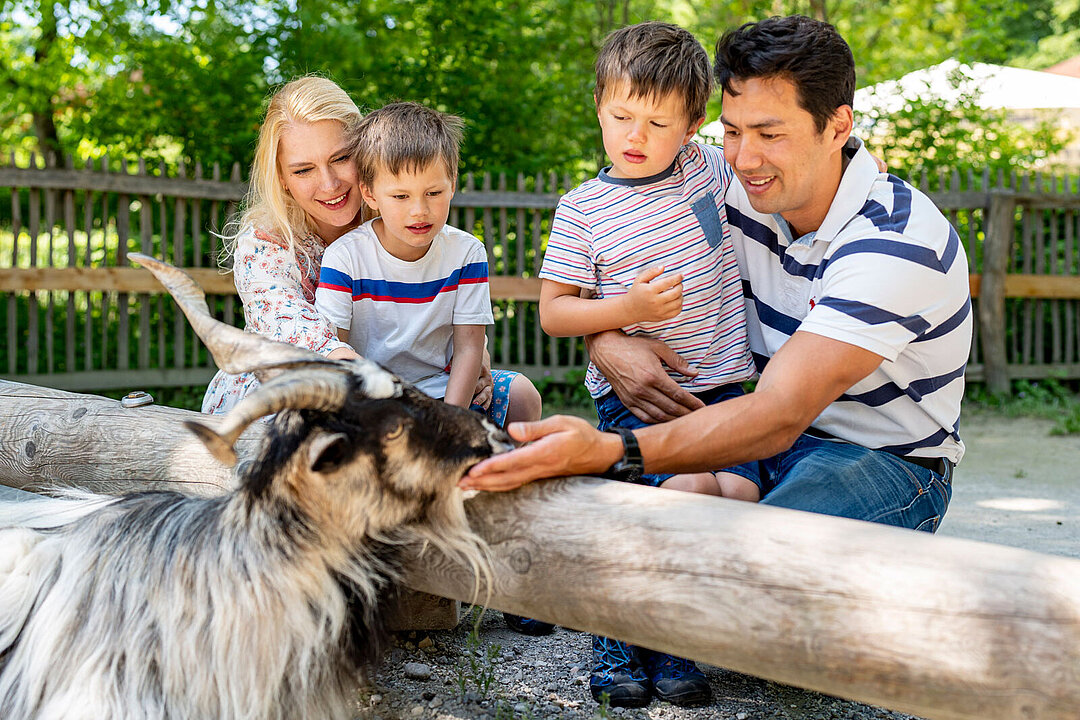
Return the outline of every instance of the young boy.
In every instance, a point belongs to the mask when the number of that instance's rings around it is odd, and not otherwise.
[[[669,24],[651,22],[620,29],[609,36],[597,59],[595,102],[610,167],[564,196],[557,207],[541,274],[540,318],[545,332],[560,336],[585,335],[613,329],[661,340],[682,356],[696,372],[688,377],[669,370],[674,380],[709,405],[742,394],[740,383],[753,377],[754,368],[747,342],[741,283],[728,232],[723,198],[733,173],[723,159],[722,149],[688,142],[705,119],[705,107],[712,90],[712,73],[706,52],[689,32]],[[594,667],[589,687],[596,699],[607,693],[611,705],[644,706],[653,694],[676,704],[698,704],[710,698],[709,683],[692,662],[599,637],[594,638]],[[758,501],[758,486],[739,475],[721,472],[679,475],[645,475],[635,482]],[[598,368],[590,362],[585,382],[596,404],[600,429],[644,427],[644,423],[623,406]],[[582,298],[583,288],[598,299]]]
[[[446,224],[456,183],[462,120],[413,103],[394,103],[368,114],[360,123],[353,136],[362,198],[379,216],[331,243],[324,254],[315,307],[336,326],[339,338],[349,343],[360,355],[377,362],[431,396],[462,407],[470,407],[481,367],[486,325],[493,324],[485,247],[476,237]],[[508,422],[540,419],[540,396],[525,375],[493,369],[494,385],[487,416],[501,426]]]

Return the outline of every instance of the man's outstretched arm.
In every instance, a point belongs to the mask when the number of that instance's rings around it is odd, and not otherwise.
[[[754,393],[700,409],[675,420],[634,431],[641,447],[647,473],[690,472],[712,470],[773,455],[789,447],[827,406],[857,382],[871,373],[883,358],[859,347],[806,332],[796,332],[769,362]],[[532,443],[506,454],[496,456],[476,465],[460,483],[463,488],[486,490],[508,490],[543,477],[602,473],[622,456],[622,442],[617,435],[597,431],[583,419],[556,416],[538,423],[514,424],[508,430],[516,440]]]

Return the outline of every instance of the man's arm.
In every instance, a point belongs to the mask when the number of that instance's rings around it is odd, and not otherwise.
[[[712,470],[770,456],[791,446],[797,438],[829,404],[878,366],[883,358],[856,346],[805,332],[796,332],[769,362],[754,393],[703,408],[678,419],[634,431],[642,450],[646,472],[690,472]],[[621,440],[616,435],[598,432],[583,420],[556,416],[539,423],[513,423],[508,430],[515,440],[534,443],[505,454],[495,456],[475,466],[460,484],[464,489],[509,490],[539,478],[575,474],[595,474],[605,470],[622,455]]]

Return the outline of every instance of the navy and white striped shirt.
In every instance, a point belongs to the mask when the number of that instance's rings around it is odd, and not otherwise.
[[[795,331],[800,330],[861,347],[885,358],[879,367],[833,403],[811,424],[815,429],[856,444],[902,455],[960,460],[965,451],[958,430],[966,364],[970,349],[973,320],[966,255],[956,232],[930,199],[898,178],[880,172],[859,139],[852,137],[844,151],[850,159],[828,214],[818,230],[795,240],[782,217],[754,212],[740,183],[732,183],[726,198],[731,234],[743,280],[750,344],[759,370]]]

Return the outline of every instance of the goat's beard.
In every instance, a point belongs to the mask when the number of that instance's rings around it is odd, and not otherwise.
[[[228,498],[200,500],[162,492],[107,499],[89,495],[29,503],[23,516],[0,531],[0,677],[0,718],[148,720],[170,717],[351,718],[356,677],[376,650],[383,605],[396,578],[397,559],[407,542],[420,542],[473,569],[478,581],[491,575],[485,543],[469,529],[458,492],[440,496],[430,507],[425,526],[407,525],[392,533],[392,547],[375,541],[349,553],[343,567],[333,567],[304,545],[321,539],[277,530],[276,543],[252,542],[251,535],[276,532],[270,517],[259,532],[238,532]]]

